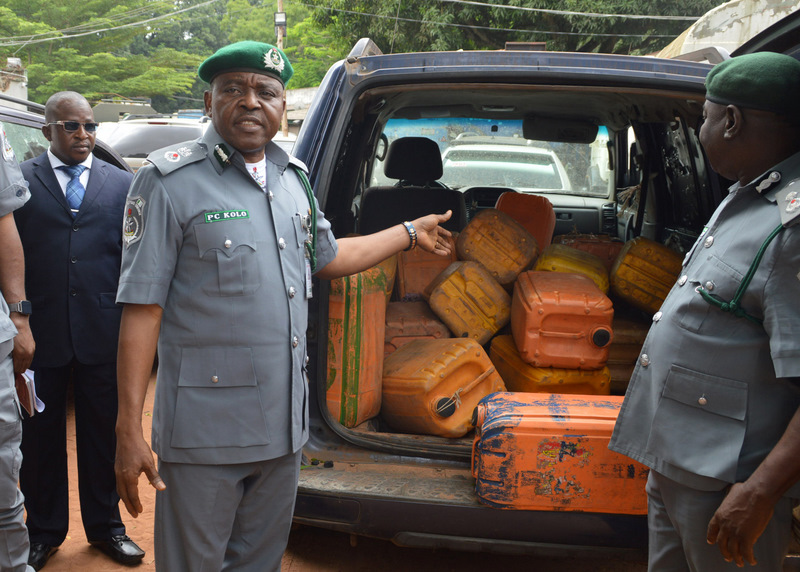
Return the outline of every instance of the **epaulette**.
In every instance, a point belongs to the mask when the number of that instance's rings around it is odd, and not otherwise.
[[[780,210],[781,224],[785,227],[791,226],[800,222],[800,180],[794,180],[776,193],[776,203]]]
[[[289,163],[299,168],[308,175],[309,171],[309,170],[305,163],[303,162],[291,155],[289,155]]]
[[[197,162],[206,158],[207,154],[205,147],[201,145],[196,141],[193,141],[167,147],[154,151],[148,155],[147,161],[156,167],[162,175],[166,175],[184,166]]]

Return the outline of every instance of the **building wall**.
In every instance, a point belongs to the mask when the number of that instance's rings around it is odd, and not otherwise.
[[[789,14],[800,8],[800,3],[796,0],[732,0],[709,11],[657,55],[661,57],[673,57],[714,46],[721,48],[730,53],[755,35]]]

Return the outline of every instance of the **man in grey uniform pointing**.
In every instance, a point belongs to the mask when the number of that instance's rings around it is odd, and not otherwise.
[[[124,304],[120,337],[116,472],[120,496],[133,517],[142,511],[137,485],[138,476],[144,471],[157,493],[155,548],[157,570],[230,570],[262,572],[279,569],[292,517],[302,448],[308,433],[305,332],[311,273],[327,279],[359,272],[410,246],[447,255],[446,230],[439,227],[451,214],[427,216],[368,236],[336,240],[298,173],[306,168],[272,143],[285,107],[285,85],[293,71],[281,50],[267,44],[243,41],[221,49],[200,65],[199,76],[212,85],[204,100],[213,123],[201,139],[154,152],[134,180],[126,204],[123,262],[117,301]],[[160,358],[151,443],[159,458],[158,470],[142,433],[142,409],[156,344]]]

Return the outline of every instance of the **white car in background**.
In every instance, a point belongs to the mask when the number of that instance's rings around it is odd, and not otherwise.
[[[470,136],[456,139],[442,154],[443,170],[442,182],[453,189],[468,186],[486,186],[512,187],[521,192],[570,192],[572,188],[565,167],[553,150],[535,146],[534,142],[522,138]]]
[[[98,129],[98,137],[107,143],[121,155],[134,171],[140,167],[152,151],[181,142],[200,138],[211,123],[210,117],[204,116],[193,118],[166,116],[153,116],[124,119],[118,122],[103,122]],[[280,132],[272,139],[288,153],[291,152],[296,136],[293,132],[285,136]]]
[[[107,143],[118,152],[134,171],[141,167],[149,154],[153,151],[173,144],[196,139],[202,135],[210,123],[210,118],[205,116],[197,118],[180,118],[168,116],[153,116],[130,119],[124,119],[118,122],[102,122],[98,129],[98,137]]]

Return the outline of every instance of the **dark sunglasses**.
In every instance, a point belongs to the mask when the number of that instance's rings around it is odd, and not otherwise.
[[[82,125],[86,132],[90,133],[94,133],[97,129],[99,124],[94,122],[81,123],[76,121],[55,121],[46,124],[47,126],[52,125],[61,125],[66,132],[76,132]]]

